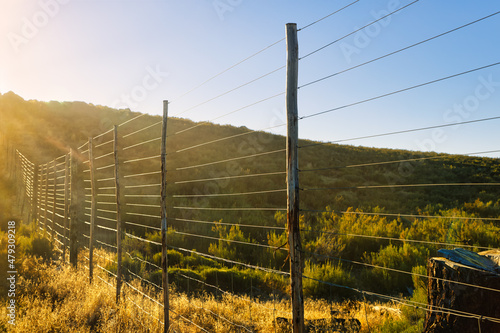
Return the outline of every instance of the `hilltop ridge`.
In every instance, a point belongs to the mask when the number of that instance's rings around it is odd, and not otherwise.
[[[420,188],[414,189],[398,188],[361,190],[350,188],[363,185],[452,183],[469,182],[500,182],[498,159],[389,149],[370,148],[335,144],[319,144],[300,150],[301,188],[325,187],[338,189],[327,193],[317,192],[304,192],[301,205],[304,209],[323,209],[327,206],[340,210],[355,207],[367,210],[377,208],[398,213],[415,213],[429,205],[450,208],[473,202],[477,199],[497,205],[500,191],[490,187],[486,192],[484,188],[461,187],[457,188],[444,187],[437,189]],[[89,136],[95,136],[141,114],[127,109],[118,110],[81,102],[42,102],[24,99],[12,92],[0,94],[0,128],[2,135],[1,143],[18,149],[35,163],[43,163],[62,155],[84,143]],[[255,136],[242,136],[241,140],[226,140],[178,154],[168,162],[174,165],[182,165],[194,160],[202,162],[222,160],[226,158],[276,150],[285,149],[285,140],[283,136],[257,131]],[[202,143],[251,132],[247,128],[196,122],[180,118],[169,118],[169,134],[197,126],[194,130],[169,137],[169,150],[173,151]],[[284,155],[268,155],[240,166],[243,172],[250,169],[254,172],[284,171],[285,162]],[[135,127],[160,121],[160,116],[145,115],[136,121]],[[267,180],[281,188],[284,183],[284,176],[277,176]],[[301,139],[301,146],[318,143]],[[1,149],[2,160],[6,160],[6,149]],[[397,163],[378,164],[378,162],[405,161]]]

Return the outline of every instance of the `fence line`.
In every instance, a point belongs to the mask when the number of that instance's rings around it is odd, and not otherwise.
[[[498,65],[495,63],[321,112],[299,117],[297,112],[298,62],[376,22],[410,6],[417,0],[341,38],[299,58],[295,23],[287,25],[287,39],[288,53],[286,98],[288,123],[287,148],[266,147],[267,150],[241,156],[230,156],[214,161],[192,161],[187,165],[177,165],[176,160],[167,160],[167,140],[200,127],[202,123],[182,129],[169,127],[167,135],[168,102],[164,101],[164,113],[162,122],[145,120],[143,113],[93,137],[76,149],[43,164],[36,165],[18,150],[16,155],[23,192],[31,205],[29,210],[38,230],[50,239],[65,261],[69,250],[69,262],[76,267],[79,246],[87,251],[89,279],[92,284],[94,275],[116,291],[116,302],[120,301],[123,285],[164,309],[163,321],[133,302],[140,310],[163,325],[164,333],[173,326],[169,313],[175,314],[189,324],[206,331],[192,320],[177,313],[169,295],[169,256],[181,251],[196,261],[200,258],[269,274],[290,279],[291,309],[293,332],[304,332],[304,280],[310,280],[330,287],[346,289],[362,295],[397,301],[409,306],[417,306],[429,312],[436,311],[451,315],[499,323],[500,319],[441,307],[433,307],[402,298],[334,283],[303,274],[302,267],[308,255],[420,278],[429,278],[422,274],[376,264],[347,259],[302,249],[301,236],[315,233],[335,237],[341,236],[382,241],[452,246],[459,244],[344,232],[324,229],[320,230],[300,228],[300,219],[304,213],[336,214],[331,210],[300,209],[298,193],[316,191],[383,189],[457,186],[499,186],[496,182],[435,183],[310,187],[299,187],[299,174],[315,174],[322,171],[441,159],[448,156],[437,156],[335,166],[299,169],[298,150],[327,143],[303,145],[298,142],[298,125],[303,120]],[[286,153],[287,171],[257,170],[253,173],[223,176],[211,175],[205,167],[219,167],[230,162],[242,162],[278,153]],[[224,192],[217,182],[287,175],[287,189],[253,189],[242,191],[232,188]],[[223,244],[230,244],[236,251],[240,245],[272,252],[274,257],[281,250],[289,256],[290,273],[277,269],[282,263],[247,262],[242,250],[237,259],[231,256],[231,249]],[[344,217],[378,217],[455,220],[463,222],[476,221],[496,221],[500,218],[351,211],[338,211]],[[498,12],[351,68],[308,83],[299,88],[308,86],[347,71],[403,51],[497,15]],[[183,146],[175,145],[174,154],[229,140],[240,140],[256,130]],[[214,289],[216,294],[235,294],[219,286],[217,274],[215,285],[176,271],[175,276]],[[239,201],[223,201],[225,197],[249,196],[255,196],[270,204],[265,208],[255,204],[244,208]],[[133,278],[163,291],[161,301],[128,283]],[[389,135],[499,119],[492,117],[458,123],[380,134],[376,136]],[[212,80],[285,39],[282,39],[205,81],[180,97],[187,95]],[[179,113],[183,113],[216,99],[284,68],[284,66]],[[211,310],[202,308],[218,319],[247,332],[250,328]],[[270,230],[284,234],[285,244],[271,243]],[[111,249],[112,258],[106,258],[94,252],[98,244]],[[284,94],[280,93],[217,117],[212,121]],[[203,250],[190,249],[184,239],[202,239],[200,246]],[[253,240],[243,232],[244,228],[265,230]],[[439,281],[499,292],[495,289],[443,279]],[[358,0],[300,29],[305,29],[355,4]],[[149,267],[143,275],[126,260],[127,256],[132,261]],[[116,264],[116,268],[109,266],[104,267],[95,262],[94,255]],[[94,273],[95,266],[114,280],[114,284]],[[207,183],[219,187],[198,190],[199,183]],[[171,171],[179,174],[171,184],[166,183]],[[276,222],[284,211],[287,215],[286,225]],[[285,198],[272,196],[287,191],[287,207],[283,208]],[[161,124],[161,137],[149,130]],[[161,247],[161,262],[159,266],[157,252],[153,247]],[[161,270],[161,287],[153,273]],[[238,218],[238,223],[223,222],[229,217]],[[468,248],[491,249],[483,246],[461,245]],[[376,137],[372,135],[335,142]],[[105,135],[112,135],[114,139],[105,141]],[[272,297],[280,291],[273,286]],[[113,180],[113,185],[98,186]],[[213,198],[221,198],[222,202],[214,202]],[[274,316],[275,309],[266,309]],[[135,253],[140,247],[145,253]],[[250,292],[255,289],[251,283]]]

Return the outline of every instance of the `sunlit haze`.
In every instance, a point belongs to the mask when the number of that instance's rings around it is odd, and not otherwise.
[[[218,0],[214,1],[46,0],[32,1],[2,0],[0,7],[0,93],[12,91],[26,99],[68,101],[79,101],[160,115],[163,100],[171,101],[169,114],[198,121],[210,121],[283,134],[285,118],[284,95],[271,98],[285,90],[285,69],[286,47],[284,40],[286,23],[297,23],[299,44],[299,87],[306,84],[420,42],[500,11],[500,3],[495,1],[428,1],[370,0],[352,1]],[[333,142],[345,140],[345,144],[465,154],[500,150],[500,119],[355,140],[348,139],[497,117],[500,103],[500,65],[492,65],[500,62],[500,13],[395,54],[301,88],[299,94],[300,137]],[[489,65],[493,66],[363,103],[358,102]],[[368,24],[399,8],[398,12],[363,29]],[[263,49],[260,53],[214,78],[218,74]],[[308,27],[308,25],[352,3],[347,8]],[[336,108],[338,110],[311,117],[307,116]],[[272,74],[254,82],[249,82],[275,70]],[[484,156],[500,156],[499,152],[484,154]],[[336,41],[360,28],[358,32]],[[308,54],[332,43],[314,54]]]

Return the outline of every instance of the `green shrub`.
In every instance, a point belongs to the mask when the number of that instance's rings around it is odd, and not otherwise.
[[[53,260],[54,254],[53,247],[51,243],[48,239],[37,234],[33,234],[28,240],[28,243],[26,244],[25,253],[32,256],[39,257],[45,260]]]
[[[345,270],[341,264],[335,265],[329,261],[320,264],[316,264],[306,261],[304,269],[303,290],[305,296],[325,298],[338,298],[343,299],[354,295],[354,292],[346,288],[332,286],[334,285],[350,287],[354,287],[355,285],[354,279],[350,272]],[[329,283],[329,284],[322,283],[317,280]]]
[[[429,256],[428,250],[422,247],[418,247],[406,243],[402,246],[389,245],[377,252],[365,254],[363,261],[369,264],[390,269],[377,268],[367,269],[362,272],[363,279],[363,283],[368,286],[371,290],[380,291],[391,294],[403,292],[407,292],[412,283],[412,277],[411,273],[414,266],[425,265],[426,261]]]

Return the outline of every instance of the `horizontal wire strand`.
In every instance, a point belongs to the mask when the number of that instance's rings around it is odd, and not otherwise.
[[[123,163],[127,163],[138,162],[153,159],[158,159],[162,156],[160,155],[156,155],[152,156],[140,158],[124,161],[123,162]]]
[[[126,150],[138,147],[142,145],[144,145],[155,141],[159,141],[163,138],[159,137],[157,138],[156,138],[148,140],[135,144],[122,148],[122,150]]]
[[[388,17],[418,2],[420,0],[416,0],[412,2],[377,19],[357,29],[352,32],[337,39],[299,58],[299,60],[300,60],[304,59],[330,46],[356,33],[371,25]]]
[[[157,242],[149,240],[133,235],[129,233],[125,232],[125,235],[128,237],[144,242],[155,245],[162,246],[162,243]]]
[[[229,226],[245,227],[250,228],[268,229],[279,230],[284,230],[288,229],[286,227],[272,226],[256,225],[252,225],[237,223],[230,223],[224,222],[210,221],[196,220],[180,218],[171,217],[167,217],[167,220],[174,221],[193,223],[208,224],[216,225]]]
[[[195,237],[225,242],[252,246],[276,250],[281,249],[279,250],[287,251],[287,249],[280,247],[273,246],[256,243],[239,241],[216,237],[207,236],[196,234],[182,232],[175,230],[172,232],[181,235]]]
[[[360,64],[346,69],[326,76],[307,83],[302,85],[297,88],[300,89],[305,87],[322,81],[344,73],[349,71],[366,65],[396,54],[414,47],[428,42],[451,33],[479,22],[492,17],[500,13],[500,11],[494,13],[484,17],[468,23],[434,36],[413,44],[381,56]]]
[[[299,172],[310,172],[323,171],[335,169],[353,168],[369,166],[375,166],[391,164],[409,162],[422,161],[435,159],[439,159],[448,158],[452,156],[447,154],[445,155],[434,156],[428,157],[414,158],[389,161],[374,162],[370,163],[356,164],[341,166],[335,166],[322,168],[306,169],[300,169]],[[473,153],[460,154],[464,156],[471,155],[476,155],[492,153],[496,153],[500,152],[500,150],[494,150],[490,151],[486,151]]]
[[[499,120],[500,116],[496,117],[485,118],[467,121],[451,123],[452,124],[446,124],[431,126],[424,127],[413,129],[404,130],[392,132],[388,132],[384,133],[365,136],[353,138],[338,140],[327,142],[320,142],[312,144],[301,146],[298,148],[306,148],[321,145],[344,142],[360,140],[379,137],[409,133],[433,129],[443,128],[462,125],[488,121]]]
[[[448,219],[478,220],[495,221],[500,220],[500,218],[488,218],[472,217],[450,216],[425,215],[408,214],[398,213],[385,213],[381,212],[375,213],[366,212],[348,211],[341,211],[338,213],[344,214],[367,215],[375,215],[397,217],[423,218]],[[300,211],[304,212],[325,213],[334,213],[333,211],[323,210],[319,210],[301,209]]]
[[[173,207],[168,207],[170,208],[180,210],[202,210],[223,211],[286,211],[286,208],[278,208],[262,207],[258,208],[254,207],[242,207],[238,208],[230,207],[221,208],[217,207],[191,207],[171,206]]]
[[[344,10],[360,1],[361,0],[355,0],[347,5],[327,15],[315,21],[308,24],[297,30],[298,32],[306,29],[328,18],[335,14],[336,14]]]
[[[500,183],[449,183],[435,184],[432,183],[428,184],[403,184],[381,185],[364,185],[358,186],[336,187],[314,188],[302,188],[301,191],[316,191],[327,190],[348,189],[373,189],[396,188],[400,188],[423,187],[433,187],[456,186],[500,186]]]
[[[142,113],[137,116],[128,120],[127,120],[122,123],[117,126],[120,127],[121,127],[142,117],[146,115],[146,113]]]
[[[173,103],[192,92],[198,89],[214,79],[229,71],[234,68],[247,61],[263,52],[285,40],[285,38],[283,38],[273,43],[253,54],[238,62],[215,75],[204,81],[187,92],[176,98],[172,101],[169,103]],[[178,116],[182,113],[180,113],[175,116]]]
[[[235,196],[254,195],[259,194],[280,193],[285,192],[288,190],[286,189],[279,189],[275,190],[270,190],[254,191],[235,193],[230,193],[208,194],[202,194],[180,195],[173,195],[172,198],[189,198],[210,197],[220,197]]]
[[[133,132],[127,134],[122,136],[122,138],[125,138],[134,135],[151,128],[155,126],[159,125],[163,123],[163,119],[162,121],[159,121],[145,127]]]
[[[108,145],[109,144],[114,143],[114,139],[112,140],[110,140],[106,142],[99,144],[95,146],[94,147],[94,148],[98,148],[102,146]]]
[[[346,108],[361,104],[386,97],[407,91],[422,87],[428,85],[443,81],[463,75],[465,75],[477,71],[496,66],[500,64],[500,62],[496,62],[488,65],[483,66],[473,69],[462,72],[423,83],[409,87],[401,89],[388,93],[370,98],[360,101],[353,103],[348,104],[338,107],[304,116],[297,118],[301,120],[309,118],[328,113],[340,110]]]
[[[389,237],[364,235],[348,233],[341,233],[330,231],[324,231],[305,229],[300,231],[302,232],[317,233],[330,235],[331,236],[339,236],[359,238],[363,238],[379,240],[383,240],[396,241],[404,243],[411,243],[433,245],[445,246],[456,247],[466,247],[472,249],[474,248],[482,250],[493,250],[494,248],[478,246],[461,244],[449,243],[440,242],[408,239]]]
[[[204,142],[199,144],[198,144],[185,148],[175,151],[175,153],[180,153],[189,150],[201,147],[207,145],[223,141],[230,139],[234,139],[234,138],[248,135],[256,133],[261,133],[259,132],[263,131],[280,127],[286,126],[286,124],[280,124],[282,125],[273,126],[258,130],[250,130],[250,131],[234,135],[229,136],[222,138]]]
[[[446,282],[468,287],[472,287],[476,288],[500,293],[500,290],[492,288],[480,286],[481,285],[475,285],[458,281],[455,281],[447,279],[434,277],[426,275],[392,268],[361,262],[330,256],[311,252],[307,251],[303,251],[304,253],[309,254],[315,256],[319,256],[324,258],[336,260],[344,262],[363,266],[373,268],[379,269],[392,272],[408,275],[415,276],[422,278],[430,279],[442,282]]]
[[[218,260],[233,264],[238,265],[245,267],[263,271],[265,272],[272,273],[280,275],[290,276],[290,273],[258,266],[247,264],[240,262],[211,255],[207,254],[194,250],[190,250],[170,245],[167,245],[167,247],[180,251],[198,255],[211,259]]]
[[[199,123],[191,127],[176,132],[172,135],[177,135],[189,131],[205,124],[209,124],[219,119],[238,112],[245,109],[256,105],[261,103],[272,99],[283,95],[286,93],[284,92],[280,92],[282,93],[279,93],[252,103],[239,108],[212,119],[208,121],[199,122]]]
[[[145,225],[137,223],[126,221],[124,221],[125,224],[135,226],[141,227],[153,230],[160,231],[161,231],[161,228]]]
[[[174,170],[179,171],[186,170],[196,168],[204,167],[222,163],[225,163],[238,160],[257,157],[263,156],[271,154],[286,152],[286,149],[278,149],[280,150],[276,150],[268,152],[253,154],[245,156],[239,157],[223,160],[201,164],[190,166],[177,168]]]
[[[216,96],[202,102],[183,111],[178,114],[182,114],[192,110],[206,104],[210,102],[226,95],[237,90],[262,79],[270,75],[283,69],[287,66],[282,66],[269,72],[252,80],[238,86]]]

